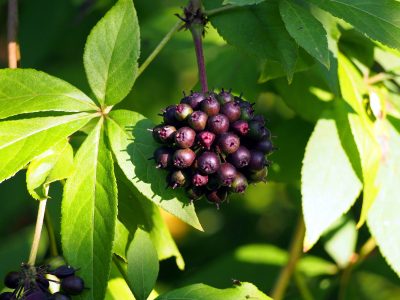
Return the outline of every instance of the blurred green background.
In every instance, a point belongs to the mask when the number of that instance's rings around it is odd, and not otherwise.
[[[270,292],[281,268],[285,263],[291,238],[301,211],[300,178],[301,163],[307,141],[313,129],[313,119],[289,108],[287,98],[307,98],[309,109],[318,112],[330,105],[329,101],[323,101],[310,91],[310,86],[322,91],[327,88],[317,75],[320,66],[313,66],[305,72],[296,74],[291,85],[282,77],[260,84],[258,80],[262,69],[260,62],[226,44],[209,24],[205,42],[205,49],[209,86],[217,88],[232,88],[236,94],[243,92],[244,98],[255,103],[256,110],[264,115],[275,138],[275,143],[279,150],[269,158],[273,161],[267,183],[249,187],[245,195],[235,197],[219,210],[204,201],[198,203],[197,212],[206,232],[197,232],[169,215],[164,215],[186,263],[186,271],[180,272],[173,259],[162,261],[157,289],[163,291],[190,283],[201,282],[222,288],[230,286],[233,279],[253,282],[263,291]],[[89,31],[113,4],[112,0],[21,0],[19,34],[21,49],[21,66],[25,68],[35,68],[64,79],[90,94],[83,67],[82,58],[85,41]],[[178,102],[182,96],[182,92],[197,88],[197,67],[190,34],[186,32],[178,32],[161,53],[139,78],[130,94],[118,107],[137,111],[157,122],[161,121],[157,115],[166,105]],[[25,175],[22,170],[18,175],[0,185],[0,275],[17,268],[21,262],[27,260],[32,236],[37,204],[29,195],[25,186]],[[285,299],[337,299],[343,271],[337,265],[340,260],[328,250],[326,241],[359,215],[360,207],[356,205],[340,225],[315,246],[302,260],[290,285]],[[346,299],[400,299],[400,281],[376,249],[352,274]],[[141,63],[146,58],[178,19],[174,16],[187,1],[157,0],[134,0],[141,28]],[[6,1],[0,1],[0,67],[6,67]],[[59,230],[60,212],[61,184],[55,184],[51,189],[50,212],[57,231]],[[355,236],[350,234],[349,243],[354,242],[357,250],[370,236],[364,226]],[[333,252],[342,256],[348,254],[348,249],[333,244]],[[40,255],[42,259],[49,255],[46,251],[47,238],[44,234]],[[346,38],[355,32],[343,34],[343,47],[347,46]],[[298,104],[292,103],[292,108]]]

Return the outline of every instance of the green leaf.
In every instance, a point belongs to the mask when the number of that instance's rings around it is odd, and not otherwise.
[[[121,232],[124,245],[119,247],[124,249],[121,255],[122,251],[118,254],[123,258],[125,258],[125,250],[131,241],[129,233],[134,234],[136,229],[139,227],[148,232],[153,243],[157,251],[159,260],[163,260],[173,256],[175,256],[178,267],[182,270],[184,269],[184,261],[161,215],[158,207],[153,202],[149,201],[141,194],[135,188],[131,188],[132,184],[126,179],[124,174],[118,170],[117,173],[117,179],[122,179],[117,181],[118,186],[119,210],[119,218],[124,224]],[[126,231],[128,234],[124,233]]]
[[[266,0],[224,0],[223,5],[230,4],[239,6],[252,5],[258,4]]]
[[[80,267],[80,275],[90,289],[86,290],[83,299],[104,299],[111,262],[112,246],[114,238],[115,224],[117,216],[117,189],[113,166],[112,156],[105,142],[103,123],[101,118],[98,123],[78,150],[74,160],[75,170],[65,184],[62,206],[62,240],[63,252],[69,264]]]
[[[342,19],[351,24],[359,31],[366,35],[370,38],[381,42],[393,48],[400,49],[400,20],[398,17],[398,12],[400,9],[400,4],[398,1],[390,0],[383,0],[379,1],[373,0],[308,0],[311,2],[335,16]]]
[[[78,89],[66,82],[42,72],[31,69],[0,69],[0,119],[19,114],[43,111],[62,111],[69,112],[92,111],[99,109],[91,99]]]
[[[140,39],[139,26],[135,9],[132,0],[119,0],[116,4],[97,24],[92,30],[87,40],[84,55],[84,64],[87,77],[91,88],[101,105],[113,105],[125,98],[130,91],[135,81],[138,67],[137,62],[140,51]]]
[[[368,216],[368,226],[379,247],[382,254],[393,269],[400,277],[400,252],[396,251],[400,242],[400,225],[399,221],[400,209],[400,203],[398,200],[400,172],[400,134],[392,127],[388,123],[384,123],[387,129],[386,137],[387,142],[387,150],[381,163],[378,175],[378,181],[380,188],[376,200],[370,209]]]
[[[149,120],[137,113],[125,110],[117,110],[110,113],[106,123],[109,138],[112,150],[119,165],[127,178],[142,195],[164,209],[195,228],[202,230],[194,209],[194,205],[189,203],[188,199],[184,192],[166,188],[166,179],[167,173],[163,170],[156,169],[154,161],[149,160],[155,150],[159,145],[155,143],[148,129],[153,128],[154,124]]]
[[[332,257],[339,267],[344,268],[350,263],[353,258],[355,251],[357,240],[357,233],[356,224],[351,218],[341,217],[338,221],[334,223],[329,231],[324,236],[325,241],[324,247],[328,254]]]
[[[361,184],[353,169],[340,141],[337,128],[334,120],[330,119],[320,119],[317,123],[313,133],[307,145],[305,156],[303,162],[301,191],[302,189],[302,198],[303,212],[306,228],[306,233],[304,243],[304,247],[307,251],[317,242],[323,232],[351,207],[361,190]]]
[[[328,68],[330,67],[327,34],[324,28],[320,22],[316,20],[310,12],[301,6],[290,0],[282,0],[279,6],[281,16],[289,33],[296,41],[303,48],[311,55]]]
[[[264,300],[273,299],[260,292],[257,287],[250,283],[246,282],[243,282],[230,288],[224,289],[219,289],[203,284],[195,284],[191,285],[175,290],[166,293],[156,298],[156,300],[176,300],[180,299],[191,300],[215,300],[238,299],[255,299]]]
[[[153,245],[148,233],[140,229],[137,229],[134,237],[130,245],[127,253],[128,265],[127,273],[128,283],[134,295],[137,300],[146,300],[153,288],[156,282],[159,270],[159,264],[156,250]]]
[[[41,154],[58,142],[66,138],[84,126],[95,115],[84,113],[75,114],[56,117],[44,117],[0,122],[0,154],[0,182],[12,176],[37,156]]]
[[[48,198],[48,192],[49,184],[55,181],[67,178],[73,170],[73,149],[65,138],[36,158],[29,164],[26,176],[27,186],[28,190],[32,197],[38,200],[42,200]]]
[[[295,42],[286,30],[285,26],[279,15],[279,6],[277,1],[268,1],[255,6],[249,6],[227,11],[223,13],[210,16],[210,20],[221,36],[230,44],[261,59],[269,59],[277,61],[282,64],[289,80],[291,82],[298,58],[298,48]],[[218,6],[218,1],[207,0],[203,2],[207,8],[213,8]]]

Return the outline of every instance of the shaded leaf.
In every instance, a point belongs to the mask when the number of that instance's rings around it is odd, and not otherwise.
[[[285,24],[285,26],[289,33],[296,41],[303,48],[311,55],[328,68],[330,67],[327,34],[321,23],[315,19],[311,13],[307,10],[293,1],[291,0],[284,0],[279,2],[280,13]]]
[[[139,114],[134,112],[123,110],[117,110],[110,113],[107,122],[107,130],[111,146],[117,162],[127,178],[141,194],[159,206],[197,229],[201,230],[201,226],[196,215],[193,204],[189,204],[189,200],[182,190],[177,190],[167,189],[166,178],[166,172],[155,168],[155,164],[153,160],[149,160],[152,156],[155,149],[160,146],[154,142],[151,133],[147,130],[154,127],[153,123]]]
[[[31,162],[28,167],[26,176],[27,186],[28,190],[32,197],[38,200],[42,200],[48,198],[48,192],[49,184],[55,181],[67,178],[73,170],[73,149],[66,139],[59,142]]]
[[[112,246],[114,238],[115,223],[117,216],[117,188],[113,168],[112,156],[105,143],[103,124],[103,118],[98,123],[78,150],[74,160],[75,170],[65,184],[62,205],[62,240],[63,252],[69,264],[80,267],[80,275],[84,279],[87,286],[91,288],[84,292],[84,299],[104,299],[111,262]]]
[[[307,145],[305,156],[303,162],[301,191],[302,189],[302,198],[303,212],[306,228],[306,233],[304,243],[304,248],[308,250],[317,242],[323,232],[351,207],[359,194],[361,189],[361,184],[353,169],[340,141],[335,121],[331,119],[320,119],[317,123],[313,133]]]
[[[93,111],[98,109],[93,101],[81,91],[68,83],[42,72],[31,69],[0,69],[0,119],[19,114],[43,111],[63,111],[68,112]]]
[[[205,300],[215,300],[238,299],[258,299],[262,300],[273,299],[260,292],[257,287],[250,283],[246,282],[242,282],[241,284],[225,289],[219,289],[203,284],[195,284],[191,285],[175,290],[166,293],[156,298],[156,300],[176,300],[180,299],[191,300],[196,300],[200,299]]]
[[[137,60],[139,56],[140,48],[139,26],[135,9],[131,0],[119,0],[116,4],[97,24],[92,30],[87,40],[84,55],[84,64],[87,77],[91,88],[101,105],[113,105],[125,98],[130,91],[134,83],[137,72]]]
[[[0,182],[12,176],[33,159],[48,149],[61,140],[65,139],[72,134],[84,126],[94,115],[83,113],[55,117],[45,117],[6,121],[0,122],[0,166]]]
[[[159,266],[158,259],[156,250],[153,245],[148,233],[140,229],[137,229],[134,237],[129,247],[127,254],[128,266],[127,271],[128,283],[137,300],[146,300],[155,285],[158,276]]]

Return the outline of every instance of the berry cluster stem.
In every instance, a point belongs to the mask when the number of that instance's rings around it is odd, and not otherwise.
[[[18,68],[18,62],[20,58],[19,46],[17,41],[18,25],[18,0],[8,0],[8,15],[7,28],[8,50],[8,64],[9,68]]]
[[[39,205],[36,223],[35,229],[34,236],[30,253],[28,264],[32,266],[36,264],[35,263],[39,246],[44,220],[45,213],[46,209],[47,200],[40,200]]]

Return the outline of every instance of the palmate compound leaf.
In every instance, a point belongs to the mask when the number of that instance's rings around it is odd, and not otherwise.
[[[70,175],[73,170],[73,150],[67,139],[64,139],[59,142],[36,158],[29,164],[26,175],[27,188],[32,197],[38,200],[43,200],[48,198],[48,191],[50,183],[66,178]]]
[[[138,67],[137,62],[140,51],[140,39],[139,26],[135,9],[132,0],[119,0],[111,9],[97,24],[92,30],[87,40],[84,53],[84,64],[87,77],[91,88],[101,105],[113,105],[121,101],[130,91],[135,81]]]
[[[359,194],[361,189],[361,184],[341,144],[336,123],[334,119],[326,118],[318,121],[307,145],[302,170],[302,182],[301,187],[303,212],[306,229],[306,233],[304,243],[304,249],[308,250],[317,242],[323,232],[351,207]]]
[[[378,177],[378,181],[380,188],[376,200],[372,205],[369,211],[367,222],[372,235],[375,239],[383,256],[396,273],[400,276],[400,254],[398,250],[400,242],[400,224],[399,220],[400,208],[400,203],[398,198],[400,177],[400,133],[387,123],[385,125],[387,131],[386,136],[381,140],[387,144],[386,151],[381,162]]]
[[[6,121],[0,122],[0,166],[0,182],[12,176],[37,156],[41,154],[58,142],[65,139],[72,134],[84,126],[96,114],[81,113],[54,117],[43,117]]]
[[[6,118],[10,116],[41,111],[57,111],[72,112],[95,111],[99,108],[96,105],[91,99],[78,89],[66,82],[62,80],[39,71],[31,69],[0,69],[0,119]]]
[[[177,190],[167,189],[166,176],[165,171],[155,168],[155,164],[153,160],[149,160],[152,156],[154,151],[158,146],[154,141],[152,136],[148,129],[154,128],[154,124],[150,120],[146,119],[141,115],[135,112],[124,110],[117,110],[110,113],[106,121],[107,132],[112,150],[118,164],[127,178],[138,191],[142,195],[178,218],[197,229],[203,230],[196,215],[193,204],[190,204],[183,191]]]
[[[260,59],[269,59],[277,61],[282,64],[286,73],[288,80],[292,80],[298,58],[298,46],[287,31],[284,24],[279,15],[279,5],[277,1],[267,1],[254,6],[247,6],[227,11],[226,12],[210,16],[210,20],[213,25],[221,36],[230,44]],[[218,7],[221,1],[209,0],[203,2],[207,9]]]
[[[159,269],[159,264],[156,250],[148,233],[142,229],[138,228],[130,245],[127,252],[127,262],[128,260],[127,273],[128,283],[134,295],[137,300],[146,300],[150,294],[157,280]]]
[[[111,258],[117,214],[117,188],[112,157],[111,153],[106,144],[102,117],[92,130],[77,152],[74,161],[75,169],[65,184],[62,205],[62,222],[61,226],[63,253],[69,264],[80,267],[80,276],[85,279],[86,286],[90,288],[84,292],[81,299],[95,300],[104,298],[111,264]]]
[[[244,299],[270,300],[272,299],[260,291],[257,287],[250,283],[246,282],[242,282],[230,288],[223,289],[219,289],[203,284],[195,284],[191,285],[168,292],[156,298],[156,300],[179,300],[183,299],[188,300],[211,300]]]
[[[366,35],[370,38],[378,41],[393,48],[400,49],[400,20],[398,16],[398,12],[400,8],[400,2],[393,0],[382,0],[378,1],[374,0],[308,0],[312,3],[327,11],[333,15],[344,20],[354,26],[359,31]]]

